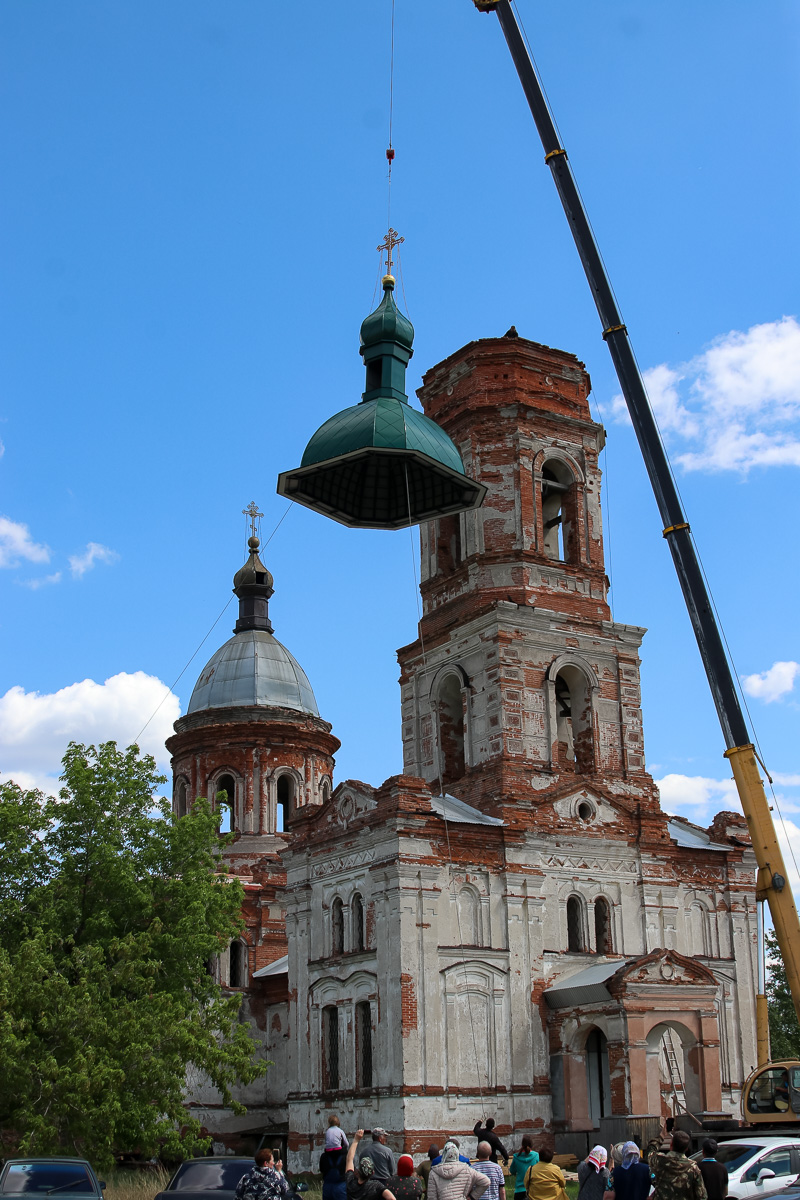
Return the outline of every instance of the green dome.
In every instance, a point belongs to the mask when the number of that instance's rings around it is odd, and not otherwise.
[[[386,276],[384,284],[384,297],[377,309],[366,318],[361,325],[360,340],[363,354],[365,349],[383,342],[394,342],[410,350],[413,344],[414,334],[413,324],[397,308],[393,295],[394,281],[391,276]]]
[[[309,440],[299,468],[279,475],[278,493],[352,527],[397,529],[480,506],[487,489],[466,475],[460,454],[448,435],[432,420],[408,404],[405,389],[405,372],[411,355],[414,332],[411,322],[398,310],[393,297],[394,279],[390,274],[383,279],[384,296],[379,306],[361,325],[361,351],[366,366],[366,386],[361,403],[345,409],[326,421]]]
[[[464,470],[459,452],[447,434],[432,420],[405,402],[394,399],[381,398],[361,403],[341,411],[322,425],[308,443],[301,462],[302,468],[367,447],[418,451],[462,475]]]

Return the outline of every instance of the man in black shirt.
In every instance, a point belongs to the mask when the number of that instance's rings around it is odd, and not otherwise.
[[[715,1139],[709,1138],[702,1143],[703,1157],[699,1164],[708,1196],[708,1200],[725,1200],[728,1194],[728,1173],[726,1167],[716,1160],[718,1146]]]
[[[482,1127],[480,1121],[477,1122],[473,1131],[479,1143],[483,1141],[487,1142],[491,1148],[490,1161],[497,1163],[497,1156],[499,1152],[504,1159],[508,1160],[510,1156],[508,1152],[499,1138],[494,1132],[495,1122],[493,1118],[488,1118]]]
[[[356,1149],[363,1135],[364,1130],[357,1130],[348,1149],[345,1167],[345,1177],[348,1200],[396,1200],[393,1192],[385,1186],[384,1180],[374,1178],[374,1163],[368,1153],[363,1154],[354,1170],[354,1165]]]

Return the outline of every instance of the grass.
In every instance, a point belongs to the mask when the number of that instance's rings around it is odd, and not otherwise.
[[[152,1200],[158,1192],[165,1188],[172,1174],[158,1167],[152,1170],[120,1170],[109,1173],[106,1177],[106,1189],[104,1193],[105,1200]]]

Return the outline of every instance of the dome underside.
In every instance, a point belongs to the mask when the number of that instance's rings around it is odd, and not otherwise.
[[[286,708],[318,716],[318,709],[311,686],[303,670],[287,649],[270,634],[262,630],[248,630],[234,636],[212,656],[197,681],[187,709],[188,714],[208,709],[236,706],[257,706]]]

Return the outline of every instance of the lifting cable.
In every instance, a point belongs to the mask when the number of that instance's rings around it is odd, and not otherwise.
[[[461,961],[464,971],[464,981],[476,1070],[476,1078],[482,1112],[485,1117],[484,1089],[481,1082],[482,1076],[480,1065],[468,973],[468,965],[465,957],[460,908],[456,886],[447,815],[447,798],[444,792],[442,756],[439,735],[439,726],[432,702],[430,710],[434,756],[434,765],[439,781],[439,796],[445,828],[448,863],[448,882],[456,914]],[[416,550],[413,534],[413,526],[409,523],[409,531],[414,589],[418,616],[418,627],[423,665],[423,678],[428,679],[428,664],[422,628],[422,614],[420,602],[420,589],[417,578],[416,563]],[[410,494],[407,463],[404,467],[409,519],[411,515]],[[489,1088],[488,1069],[484,1074]]]

